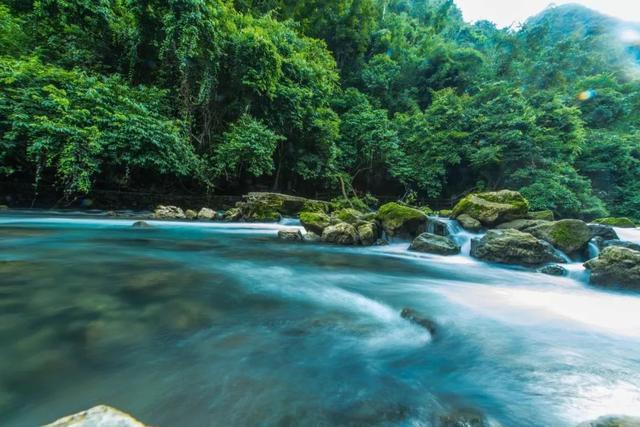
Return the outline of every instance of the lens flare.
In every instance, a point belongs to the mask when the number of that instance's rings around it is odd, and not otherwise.
[[[581,92],[577,95],[577,99],[580,101],[587,101],[595,97],[596,95],[596,91],[594,90],[590,89]]]

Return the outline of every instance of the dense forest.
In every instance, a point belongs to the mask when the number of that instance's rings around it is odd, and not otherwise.
[[[552,7],[517,28],[499,29],[489,22],[466,23],[452,0],[0,0],[0,182],[55,187],[66,200],[75,200],[97,189],[153,190],[167,192],[189,191],[230,194],[260,187],[301,194],[391,195],[428,201],[456,196],[475,189],[511,188],[523,192],[534,209],[551,209],[558,215],[590,218],[612,214],[640,218],[640,53],[639,28],[576,6]]]

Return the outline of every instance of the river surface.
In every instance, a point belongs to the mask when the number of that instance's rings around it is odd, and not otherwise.
[[[280,242],[275,237],[280,225],[157,222],[149,229],[131,228],[132,221],[88,217],[65,218],[58,215],[5,213],[0,218],[0,426],[35,426],[98,404],[110,404],[151,425],[163,427],[242,426],[340,426],[344,425],[435,426],[445,413],[481,413],[503,426],[570,426],[606,414],[640,415],[640,295],[589,287],[581,264],[570,265],[571,276],[563,278],[478,262],[466,256],[443,257],[408,253],[407,242],[372,248],[351,248]],[[400,311],[407,306],[438,323],[436,336],[400,317]],[[625,238],[640,240],[637,230],[630,230]]]

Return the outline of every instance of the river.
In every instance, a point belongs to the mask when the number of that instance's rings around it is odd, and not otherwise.
[[[580,263],[569,265],[570,277],[557,277],[472,260],[466,253],[448,258],[407,252],[407,242],[369,248],[280,242],[275,236],[278,229],[295,225],[152,222],[153,228],[132,228],[132,220],[11,212],[0,215],[0,426],[35,426],[98,404],[110,404],[151,425],[166,427],[327,425],[433,426],[443,414],[480,412],[501,426],[569,426],[607,414],[640,415],[640,295],[591,287]],[[438,323],[437,332],[432,338],[427,331],[399,316],[405,306]],[[638,230],[623,231],[625,239],[640,241]],[[465,242],[470,236],[460,231],[457,237]]]

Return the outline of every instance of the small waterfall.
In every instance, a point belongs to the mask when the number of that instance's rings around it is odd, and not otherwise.
[[[446,224],[447,229],[448,233],[453,239],[461,248],[461,254],[466,256],[470,256],[471,238],[481,238],[485,233],[472,233],[462,228],[458,222],[458,221],[448,218],[437,217],[437,219],[442,223]]]
[[[588,258],[588,259],[592,259],[598,257],[600,253],[600,248],[591,240],[588,244],[587,252]]]

